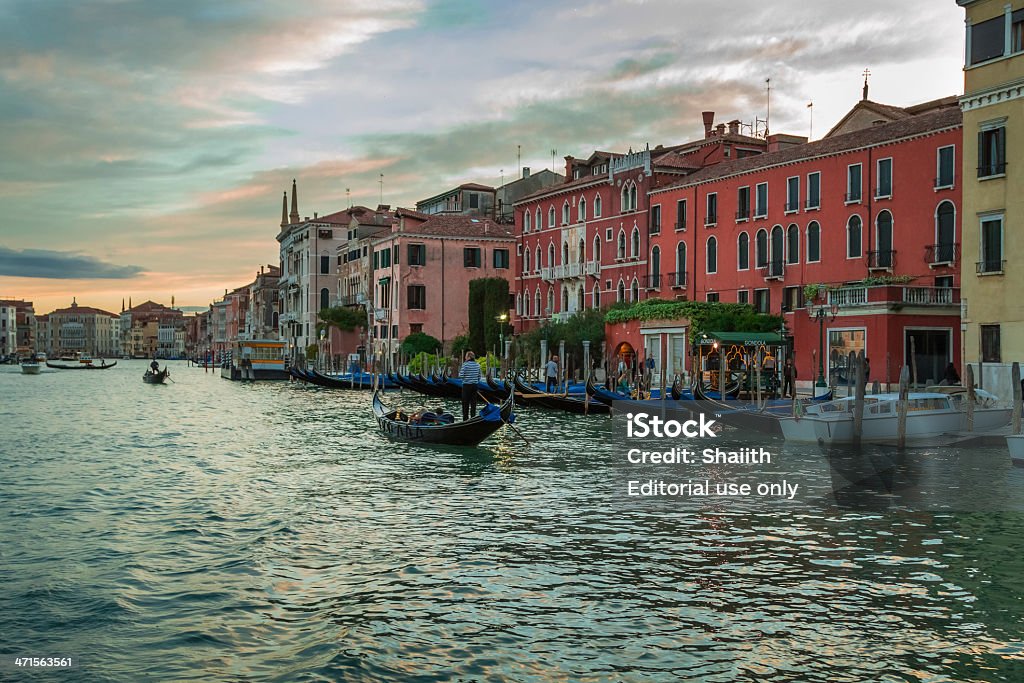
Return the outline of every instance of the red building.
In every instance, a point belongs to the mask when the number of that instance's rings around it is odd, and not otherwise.
[[[649,285],[651,237],[664,233],[672,235],[679,229],[676,216],[663,212],[663,205],[650,206],[649,194],[707,165],[764,153],[767,141],[741,134],[739,121],[713,126],[713,112],[704,113],[705,138],[693,142],[623,154],[597,151],[584,160],[566,156],[565,181],[533,193],[514,205],[519,268],[516,279],[516,330],[527,330],[547,319],[563,319],[585,308],[606,306],[615,301],[637,301],[658,290]]]
[[[862,101],[823,139],[808,143],[791,137],[769,137],[767,153],[751,158],[733,158],[696,170],[674,184],[650,188],[649,205],[667,228],[650,224],[650,248],[644,255],[648,297],[751,303],[758,311],[783,315],[792,340],[800,379],[816,378],[819,331],[824,331],[826,357],[839,357],[863,349],[872,360],[872,379],[895,381],[913,346],[919,382],[941,379],[946,364],[959,358],[959,238],[961,114],[954,97],[904,109]],[[804,301],[806,285],[821,285],[822,295],[811,302]],[[826,307],[822,330],[810,314]],[[642,344],[639,338],[608,339],[613,343]]]

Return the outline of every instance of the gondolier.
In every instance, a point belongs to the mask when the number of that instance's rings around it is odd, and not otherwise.
[[[465,356],[465,360],[460,369],[459,377],[462,381],[462,390],[461,394],[463,417],[464,421],[476,416],[478,387],[481,377],[481,368],[475,359],[475,355],[472,351],[468,351]]]
[[[545,367],[546,384],[545,389],[547,393],[553,393],[558,385],[558,377],[559,373],[558,362],[558,356],[553,354]]]

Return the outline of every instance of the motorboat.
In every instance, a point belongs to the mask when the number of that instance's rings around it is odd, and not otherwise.
[[[1024,434],[1007,435],[1006,440],[1011,459],[1015,465],[1024,466]]]
[[[788,441],[827,445],[851,443],[855,441],[854,426],[855,397],[849,397],[808,406],[803,416],[780,418],[780,424],[784,437]],[[965,402],[956,396],[935,392],[913,392],[908,395],[907,402],[906,437],[908,441],[930,439],[953,432],[968,430],[968,415]],[[897,442],[899,392],[865,395],[860,442]],[[1013,410],[992,405],[976,404],[973,413],[973,431],[985,432],[997,429],[1009,422]]]
[[[24,359],[20,364],[22,374],[31,375],[36,375],[40,374],[42,365],[35,357]]]

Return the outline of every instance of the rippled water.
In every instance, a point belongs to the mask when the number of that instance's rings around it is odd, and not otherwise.
[[[532,447],[505,430],[479,450],[395,445],[376,433],[367,394],[323,390],[280,383],[240,384],[172,363],[172,384],[151,387],[140,382],[145,362],[124,362],[105,372],[49,372],[32,378],[0,365],[0,654],[0,679],[118,681],[162,680],[673,681],[1024,681],[1024,514],[1024,471],[1009,467],[1005,451],[935,452],[925,466],[951,500],[999,498],[1001,512],[965,512],[957,504],[917,506],[884,484],[816,504],[638,501],[621,496],[623,465],[610,420],[522,410],[519,425]],[[11,656],[75,655],[81,662],[76,671],[35,673],[10,668]],[[789,475],[812,482],[830,472],[817,449],[787,450]]]

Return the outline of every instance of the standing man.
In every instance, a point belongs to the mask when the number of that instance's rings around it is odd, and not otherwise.
[[[460,369],[459,376],[462,381],[462,402],[463,420],[469,420],[470,412],[474,418],[476,416],[478,387],[481,377],[481,369],[472,351],[468,351],[465,356],[465,360]]]
[[[787,357],[783,371],[783,389],[782,394],[783,398],[788,396],[795,398],[796,396],[795,383],[797,376],[796,368],[791,359]]]
[[[551,358],[547,363],[545,367],[546,387],[546,393],[553,393],[558,384],[558,377],[559,373],[558,364],[558,355],[552,354]]]

